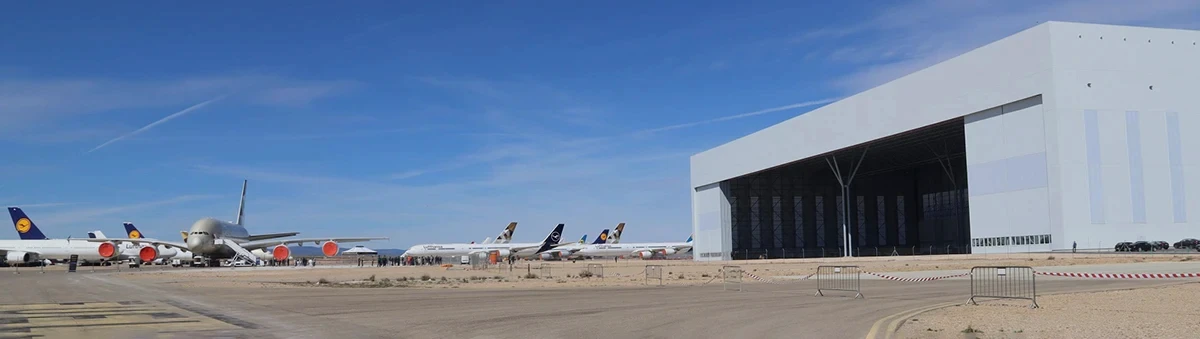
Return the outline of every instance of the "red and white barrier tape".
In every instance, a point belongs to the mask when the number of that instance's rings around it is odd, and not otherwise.
[[[969,273],[958,274],[954,275],[935,277],[907,278],[891,276],[876,273],[872,272],[862,272],[864,273],[879,277],[884,279],[896,281],[909,282],[921,282],[934,281],[943,279],[960,277],[969,276]]]
[[[1133,273],[1125,274],[1103,273],[1048,272],[1035,271],[1034,274],[1049,276],[1077,278],[1108,279],[1162,279],[1185,278],[1200,278],[1200,273]],[[966,273],[945,276],[933,277],[909,278],[892,276],[871,272],[861,272],[888,280],[906,282],[924,282],[933,281],[951,278],[965,277],[970,276],[970,272]],[[749,272],[743,272],[748,276],[757,281],[769,283],[776,283],[775,280],[761,277]],[[798,280],[808,280],[813,277],[816,273],[814,273]]]
[[[1083,278],[1106,279],[1160,279],[1183,278],[1193,278],[1200,277],[1200,273],[1135,273],[1125,274],[1103,273],[1086,273],[1064,272],[1047,272],[1035,271],[1035,274],[1060,277]]]
[[[768,280],[758,276],[749,272],[743,272],[747,275],[756,280],[763,282],[773,282],[770,280]]]

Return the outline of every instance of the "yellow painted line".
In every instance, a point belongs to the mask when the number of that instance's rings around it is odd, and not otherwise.
[[[960,303],[952,302],[948,302],[939,304],[912,309],[904,311],[884,317],[875,322],[866,336],[867,339],[885,338],[890,338],[903,322],[912,316],[935,309],[957,305]]]

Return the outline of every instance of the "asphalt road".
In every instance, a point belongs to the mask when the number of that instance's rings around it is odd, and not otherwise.
[[[8,290],[0,296],[0,337],[77,337],[152,336],[166,333],[178,337],[330,338],[336,336],[410,338],[703,338],[732,337],[779,338],[813,337],[826,338],[863,338],[877,320],[903,311],[944,302],[963,302],[970,296],[966,280],[914,283],[872,280],[862,280],[863,299],[853,299],[853,293],[827,292],[827,296],[814,296],[816,283],[810,280],[771,284],[746,282],[743,291],[723,291],[720,279],[706,286],[517,290],[479,290],[400,288],[375,289],[353,288],[267,288],[191,289],[175,284],[150,286],[101,271],[68,274],[57,269],[43,273],[25,269],[21,274],[0,273],[0,282]],[[1050,280],[1038,282],[1039,294],[1069,291],[1137,287],[1164,283],[1160,280]]]

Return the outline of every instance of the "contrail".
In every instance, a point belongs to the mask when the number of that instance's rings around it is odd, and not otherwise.
[[[158,125],[166,122],[178,117],[186,114],[203,107],[213,102],[223,99],[226,96],[221,96],[194,105],[165,117],[129,133],[120,136],[110,140],[86,152],[90,153],[106,146],[110,144],[148,130]]]
[[[657,128],[642,130],[634,133],[637,134],[646,134],[678,129],[691,127],[706,124],[743,118],[781,111],[830,103],[838,100],[841,98],[829,98],[818,100],[805,102],[765,109],[757,111],[733,115],[711,119],[667,126]]]

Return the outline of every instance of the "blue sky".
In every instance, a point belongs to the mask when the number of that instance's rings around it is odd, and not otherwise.
[[[233,219],[241,178],[250,179],[247,223],[252,233],[298,231],[307,236],[389,236],[391,240],[370,246],[406,248],[414,243],[476,241],[497,234],[509,221],[519,221],[517,241],[539,241],[554,223],[566,223],[570,238],[627,222],[626,241],[683,241],[690,232],[688,156],[818,107],[829,100],[853,94],[1048,20],[1200,28],[1200,1],[975,1],[925,0],[824,3],[787,1],[569,2],[356,2],[351,5],[313,2],[147,2],[3,3],[0,12],[0,143],[8,154],[0,162],[0,204],[21,206],[52,237],[81,236],[93,228],[119,235],[121,221],[133,221],[148,235],[172,240],[200,216]],[[15,232],[0,232],[0,238],[16,238]]]

